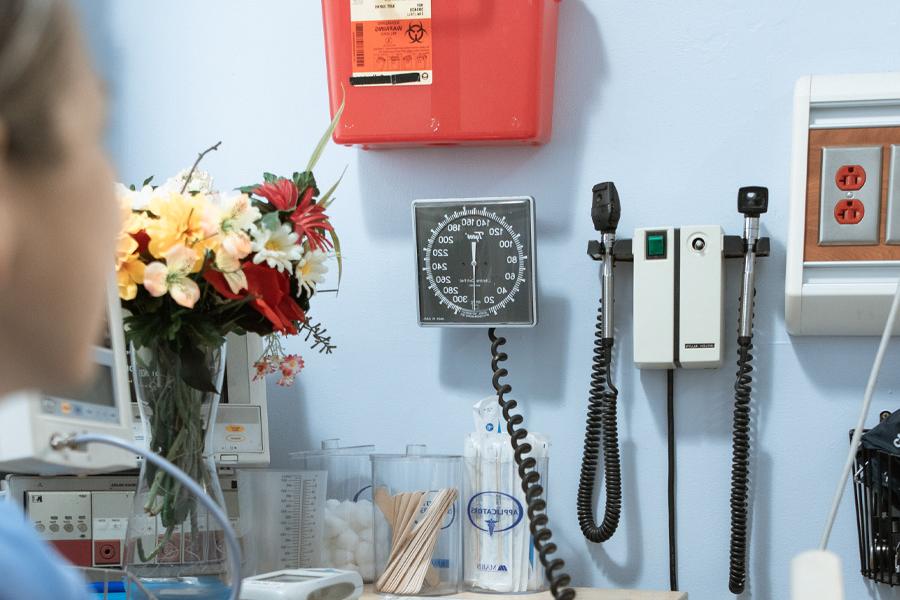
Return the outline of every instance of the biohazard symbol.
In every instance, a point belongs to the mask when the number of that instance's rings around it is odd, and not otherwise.
[[[421,23],[410,23],[406,32],[412,43],[421,43],[423,39],[427,32]]]

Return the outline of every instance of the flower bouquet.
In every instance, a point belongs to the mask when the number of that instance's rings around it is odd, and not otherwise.
[[[220,144],[200,154],[194,166],[155,188],[148,179],[140,188],[119,186],[124,222],[116,257],[118,289],[126,314],[125,323],[131,350],[135,389],[151,448],[185,471],[222,501],[212,457],[211,435],[225,366],[225,336],[252,333],[265,337],[264,352],[255,365],[257,378],[280,371],[280,385],[290,385],[305,363],[299,355],[285,355],[280,335],[305,334],[313,349],[329,354],[335,348],[322,326],[309,320],[310,304],[333,256],[341,268],[340,242],[327,212],[339,181],[322,194],[312,172],[339,117],[339,113],[315,150],[305,170],[284,178],[266,173],[261,182],[228,193],[215,191],[210,176],[196,168],[204,155]],[[203,564],[218,573],[225,556],[197,502],[166,473],[144,463],[134,511],[141,522],[129,523],[126,565]]]

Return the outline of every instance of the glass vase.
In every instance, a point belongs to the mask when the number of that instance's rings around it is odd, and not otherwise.
[[[221,526],[196,498],[167,473],[144,460],[142,465],[126,536],[124,562],[126,570],[136,577],[159,599],[175,598],[210,599],[227,598],[230,589],[227,550]],[[213,434],[220,393],[201,391],[187,384],[182,377],[183,364],[180,357],[163,344],[131,350],[133,380],[145,437],[149,447],[187,473],[223,508],[224,501],[214,461]],[[216,390],[221,390],[225,367],[226,347],[202,348],[203,363]],[[134,598],[144,598],[143,594],[135,585]]]

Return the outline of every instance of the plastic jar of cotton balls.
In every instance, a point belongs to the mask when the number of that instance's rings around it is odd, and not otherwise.
[[[366,583],[372,581],[375,574],[374,555],[373,506],[371,500],[361,499],[355,502],[351,500],[338,500],[333,498],[326,501],[322,551],[322,566],[345,570],[358,571]]]
[[[323,540],[319,564],[308,566],[333,568],[358,572],[366,583],[372,582],[375,574],[373,534],[373,514],[370,455],[376,450],[372,445],[348,447],[341,447],[338,439],[322,441],[321,450],[295,453],[291,456],[302,470],[327,471],[326,502],[324,512]]]

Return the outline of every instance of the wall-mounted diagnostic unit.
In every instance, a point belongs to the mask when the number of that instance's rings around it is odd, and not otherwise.
[[[595,227],[602,235],[588,244],[588,256],[602,262],[601,279],[602,294],[597,319],[587,424],[577,502],[579,525],[587,541],[604,543],[616,533],[622,506],[622,486],[617,431],[616,401],[619,393],[611,378],[614,340],[614,268],[617,262],[634,262],[633,293],[634,364],[641,369],[667,369],[668,474],[670,586],[673,591],[678,589],[675,519],[674,373],[676,368],[716,368],[722,364],[724,277],[724,258],[741,258],[743,262],[738,331],[738,371],[734,389],[730,562],[728,582],[729,591],[738,595],[744,591],[748,542],[751,373],[756,257],[769,255],[769,239],[760,237],[759,220],[768,209],[768,189],[754,185],[739,189],[737,207],[744,218],[743,236],[726,236],[719,225],[637,228],[631,240],[615,238],[621,210],[618,192],[611,181],[594,185],[591,215]],[[594,518],[595,488],[600,457],[603,461],[606,495],[603,519]]]
[[[634,363],[637,368],[718,368],[722,363],[724,280],[724,231],[718,225],[636,229],[632,244],[634,267]]]
[[[557,28],[560,0],[392,0],[322,0],[331,110],[333,116],[344,102],[346,107],[333,135],[336,143],[369,147],[424,145],[490,144],[532,145],[547,142],[551,133],[556,54]]]
[[[787,249],[785,318],[789,332],[798,335],[876,335],[881,333],[900,272],[900,73],[833,76],[815,76],[800,78],[795,87],[789,235]]]

